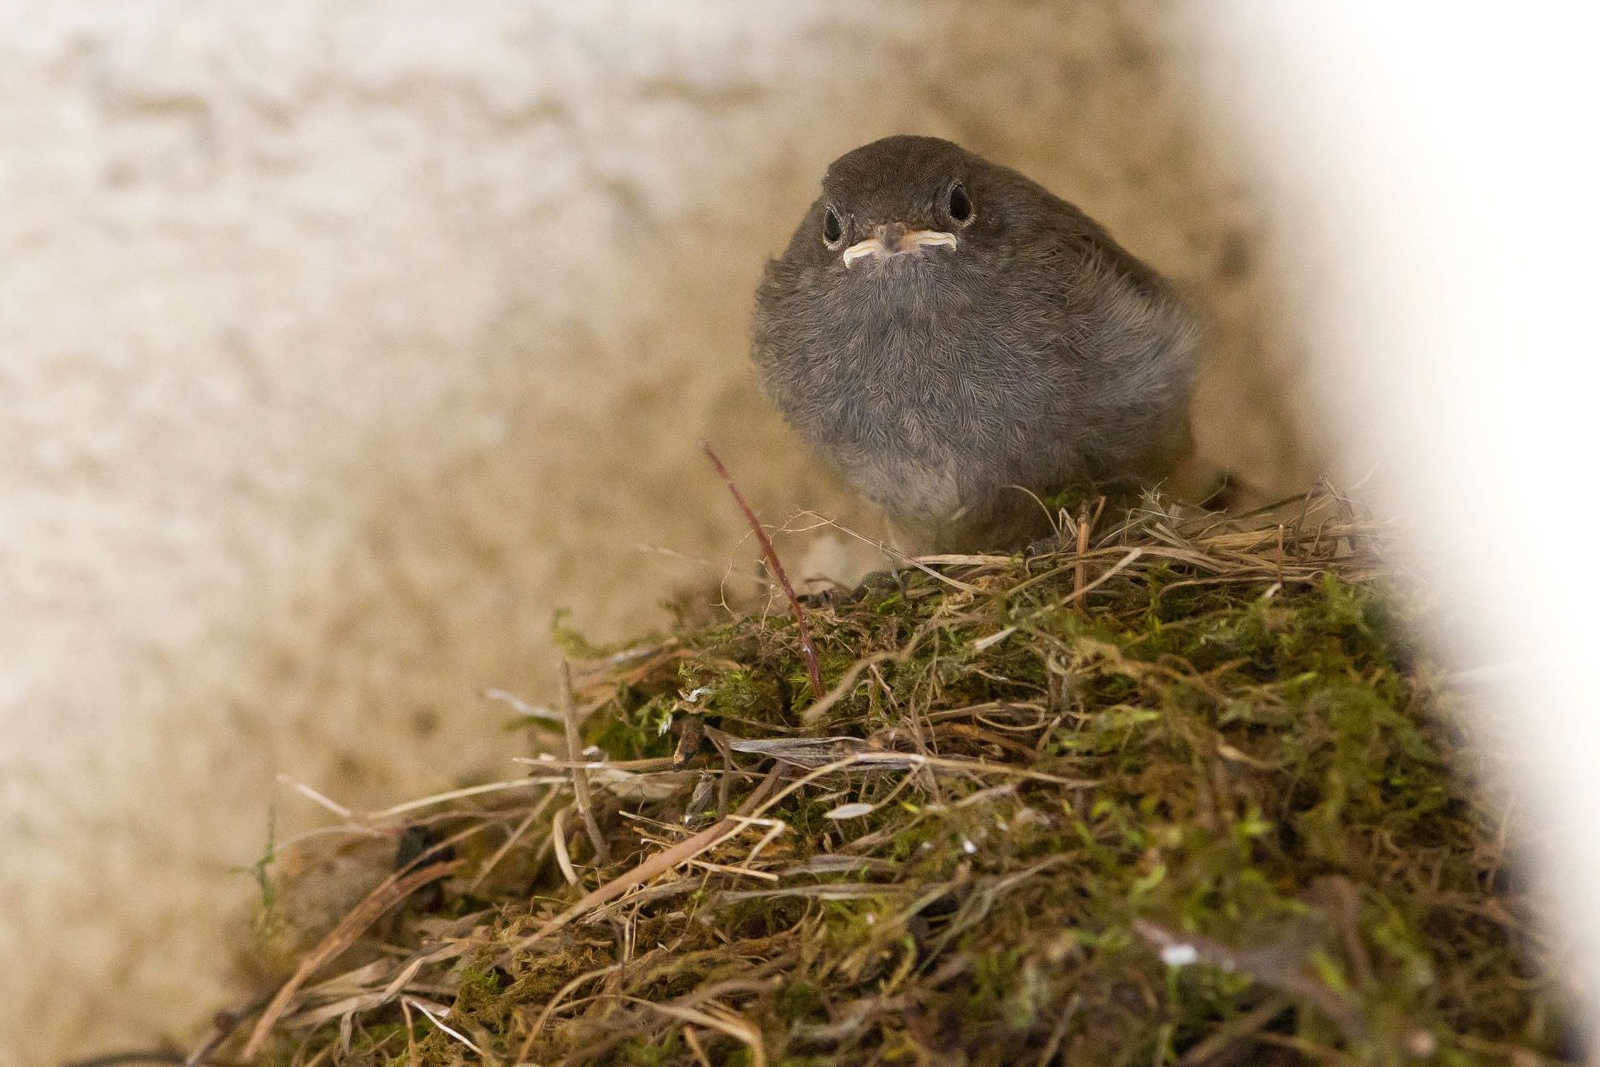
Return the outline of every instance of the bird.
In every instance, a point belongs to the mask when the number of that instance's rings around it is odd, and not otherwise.
[[[1194,461],[1188,412],[1202,335],[1199,318],[1168,281],[1120,246],[1099,223],[1024,175],[940,138],[899,134],[861,146],[835,160],[784,252],[767,263],[756,292],[750,354],[760,384],[794,432],[840,471],[847,483],[884,510],[904,544],[920,552],[979,552],[1024,548],[1052,532],[1051,505],[1138,492],[1163,481]]]

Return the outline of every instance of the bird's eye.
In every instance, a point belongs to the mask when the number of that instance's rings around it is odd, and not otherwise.
[[[975,216],[975,209],[969,194],[961,183],[957,182],[950,187],[947,198],[947,212],[950,218],[956,223],[964,226],[971,223]]]
[[[843,240],[843,228],[841,220],[838,214],[831,205],[825,208],[822,226],[822,234],[826,245],[831,249],[837,249]]]

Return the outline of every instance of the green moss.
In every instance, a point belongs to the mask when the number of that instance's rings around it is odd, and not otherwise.
[[[696,1064],[695,1041],[715,1063],[781,1063],[1036,1063],[1047,1046],[1065,1063],[1164,1065],[1203,1053],[1236,1062],[1531,1064],[1563,1054],[1560,982],[1545,969],[1526,903],[1500,877],[1499,812],[1480,796],[1447,700],[1369,551],[1374,538],[1330,512],[1300,535],[1151,512],[1097,541],[1083,562],[1089,580],[1124,567],[1087,596],[1078,595],[1078,558],[1067,554],[949,568],[950,584],[912,569],[808,611],[827,685],[856,680],[816,716],[792,619],[777,613],[686,632],[592,684],[585,698],[606,697],[584,735],[615,761],[667,756],[706,726],[699,748],[655,794],[598,789],[614,864],[570,887],[547,862],[548,812],[499,862],[524,876],[488,897],[467,895],[474,865],[487,861],[539,797],[517,797],[440,811],[438,830],[483,832],[431,916],[411,911],[386,936],[394,969],[429,952],[428,922],[478,909],[453,935],[471,950],[426,958],[414,980],[454,992],[449,1024],[494,1062]],[[907,762],[847,767],[796,787],[696,862],[515,950],[549,916],[707,823],[683,824],[689,790],[735,766],[723,799],[735,809],[775,765],[771,756],[720,749],[728,737],[766,741],[846,735]],[[277,1027],[272,1062],[405,1063],[413,1042],[423,1063],[478,1062],[460,1040],[416,1020],[408,1042],[393,998],[362,1010],[365,1040],[342,1052],[336,1023]],[[567,819],[577,854],[588,855],[578,818]],[[787,783],[817,767],[792,766]]]

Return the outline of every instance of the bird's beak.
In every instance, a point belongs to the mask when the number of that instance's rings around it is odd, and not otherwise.
[[[864,258],[881,259],[919,251],[924,248],[941,246],[955,249],[958,243],[955,235],[945,231],[921,230],[910,230],[902,224],[896,223],[877,227],[874,236],[846,248],[842,254],[842,261],[848,269],[858,260]]]

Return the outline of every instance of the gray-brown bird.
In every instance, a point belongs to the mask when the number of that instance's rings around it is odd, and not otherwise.
[[[756,297],[752,352],[761,382],[790,425],[859,491],[878,504],[917,550],[967,551],[1018,547],[1049,531],[1049,518],[1037,499],[1126,490],[1162,481],[1190,451],[1188,407],[1200,330],[1169,285],[1079,210],[1024,176],[938,138],[897,135],[862,146],[835,161],[784,254],[768,263]]]

